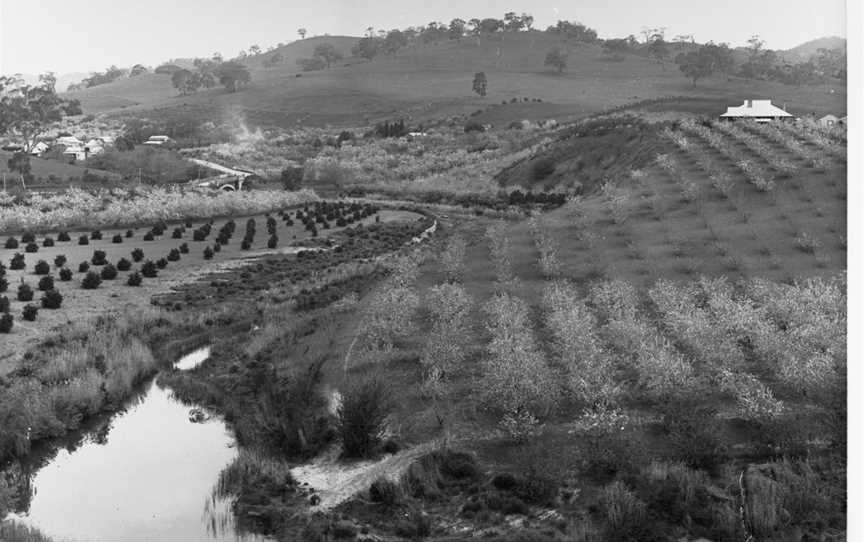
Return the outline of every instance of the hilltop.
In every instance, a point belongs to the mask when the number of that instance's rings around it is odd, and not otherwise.
[[[847,39],[837,36],[831,36],[829,37],[824,37],[811,40],[789,49],[780,53],[782,57],[790,61],[800,61],[805,60],[817,53],[818,49],[840,49],[845,50],[847,46]]]
[[[270,52],[242,59],[251,71],[252,82],[240,92],[230,94],[220,87],[182,97],[177,95],[168,75],[148,74],[70,93],[66,96],[80,100],[86,113],[122,113],[140,115],[158,108],[161,114],[184,111],[201,118],[218,119],[228,113],[241,112],[251,124],[278,126],[338,124],[362,124],[401,115],[417,120],[465,114],[517,97],[543,100],[509,111],[499,109],[494,116],[480,119],[486,122],[506,122],[523,118],[575,118],[631,103],[668,96],[701,97],[703,110],[716,111],[747,98],[771,98],[800,116],[811,112],[845,114],[845,89],[841,84],[796,87],[768,81],[747,81],[734,77],[717,76],[692,85],[671,62],[659,63],[640,56],[628,55],[617,61],[607,57],[599,46],[563,41],[559,35],[532,31],[460,39],[404,48],[398,52],[369,61],[350,57],[350,50],[359,38],[340,36],[325,36],[298,41]],[[295,61],[310,56],[315,45],[331,42],[346,58],[328,70],[301,73]],[[555,47],[568,50],[567,67],[561,75],[544,65],[545,55]],[[472,92],[471,81],[478,70],[487,73],[489,94],[483,99]],[[278,51],[285,60],[273,68],[262,67],[264,59]],[[679,50],[673,45],[669,47],[672,58]]]

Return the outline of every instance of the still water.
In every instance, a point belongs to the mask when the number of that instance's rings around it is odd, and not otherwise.
[[[234,526],[228,500],[213,496],[213,489],[220,473],[237,455],[232,436],[221,419],[213,417],[202,423],[191,423],[189,414],[193,407],[182,403],[173,397],[170,390],[159,386],[158,377],[123,411],[110,419],[110,427],[86,436],[82,444],[72,451],[63,449],[32,477],[33,496],[27,512],[11,516],[14,520],[33,526],[57,540],[105,542],[112,541],[134,542],[139,541],[186,542],[261,541],[265,538],[238,534]],[[197,351],[195,355],[203,361],[210,354]]]

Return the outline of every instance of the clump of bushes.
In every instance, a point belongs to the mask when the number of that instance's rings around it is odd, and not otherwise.
[[[214,254],[214,250],[209,246],[204,249],[203,256],[205,260],[209,260],[212,259]],[[218,243],[216,246],[219,247]]]
[[[112,243],[117,244],[121,244],[123,241],[123,237],[120,233],[116,234],[112,237]]]
[[[154,239],[154,235],[152,231],[148,231],[143,237],[143,240],[146,241],[153,241]]]
[[[94,289],[98,288],[102,281],[100,275],[94,272],[90,271],[86,275],[82,282],[82,289]]]
[[[396,483],[383,476],[376,479],[371,485],[369,491],[370,501],[388,506],[395,506],[399,504],[404,500],[404,496],[401,487]]]
[[[59,233],[58,237],[58,241],[61,242],[67,242],[71,241],[70,235],[68,234],[69,233],[64,231]]]
[[[25,283],[18,286],[17,297],[18,301],[27,302],[32,301],[34,294],[33,289],[27,284]]]
[[[184,242],[179,247],[179,252],[182,254],[187,254],[189,253],[189,249],[188,244]]]
[[[113,265],[109,263],[101,269],[100,275],[103,280],[112,280],[116,279],[118,273],[117,268]]]
[[[179,261],[181,257],[178,249],[171,249],[168,254],[167,259],[169,261]]]
[[[135,263],[139,262],[143,259],[144,255],[144,254],[143,250],[139,248],[135,248],[131,253],[132,258]]]
[[[90,239],[93,240],[101,240],[103,236],[102,232],[99,230],[94,230],[90,235]]]
[[[168,263],[168,262],[164,257],[162,258],[161,258],[156,261],[156,265],[159,269],[163,269],[167,267]]]
[[[129,275],[127,281],[127,285],[132,287],[136,287],[140,286],[142,282],[142,276],[137,270]]]
[[[134,234],[132,229],[125,231],[125,237],[128,238],[132,238]]]
[[[9,249],[16,249],[19,247],[19,243],[17,239],[14,237],[8,237],[4,245],[4,248]]]
[[[58,309],[62,306],[63,296],[55,289],[50,289],[44,293],[41,299],[41,304],[43,308],[48,309]]]
[[[129,260],[124,257],[117,261],[117,266],[116,266],[118,271],[127,271],[131,269],[132,264]]]
[[[35,321],[38,312],[38,308],[34,305],[30,304],[26,304],[22,311],[22,318],[27,321]]]
[[[60,280],[66,282],[66,281],[70,281],[72,278],[73,273],[70,269],[63,267],[65,268],[61,268],[59,272],[59,276]]]
[[[78,271],[80,273],[85,273],[89,270],[90,266],[89,262],[84,261],[79,264]]]
[[[380,442],[385,426],[385,420],[394,407],[389,388],[382,379],[375,377],[360,380],[349,387],[345,392],[337,414],[338,418],[338,428],[343,446],[343,454],[347,457],[368,457]]]
[[[106,257],[106,253],[101,250],[95,250],[91,259],[91,263],[96,266],[100,266],[108,264]]]
[[[61,255],[56,256],[54,260],[54,263],[57,268],[61,268],[66,264],[67,260],[66,256],[61,254]]]
[[[25,268],[25,256],[20,253],[15,253],[10,261],[10,269],[15,270],[20,270]]]
[[[50,275],[46,275],[41,278],[38,283],[38,289],[43,292],[46,291],[54,289],[54,278]]]
[[[157,267],[151,260],[147,260],[142,264],[141,271],[141,275],[147,278],[153,278],[157,277],[158,273]]]
[[[88,245],[89,243],[89,237],[86,235],[82,235],[79,237],[78,244],[81,245]]]
[[[8,313],[10,309],[10,302],[7,296],[0,296],[0,313]]]
[[[48,236],[44,238],[42,247],[53,247],[55,244],[53,237]]]
[[[22,235],[21,242],[26,244],[35,242],[35,234],[31,232],[27,232]]]
[[[50,265],[44,260],[39,260],[34,267],[34,273],[37,275],[47,275],[50,271]]]
[[[38,252],[39,248],[38,244],[34,243],[36,242],[32,242],[27,244],[25,248],[25,252],[30,253],[34,253]]]
[[[10,313],[6,312],[1,314],[0,315],[0,333],[10,333],[13,327],[14,319]]]

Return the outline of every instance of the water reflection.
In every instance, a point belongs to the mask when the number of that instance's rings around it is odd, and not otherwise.
[[[11,518],[32,526],[59,540],[82,541],[115,541],[216,542],[240,540],[265,540],[259,537],[239,535],[235,528],[229,500],[212,497],[212,490],[219,474],[237,455],[233,439],[223,422],[217,416],[202,423],[189,423],[189,407],[173,398],[170,390],[153,381],[126,409],[85,438],[77,440],[66,449],[62,449],[32,476],[29,484],[32,494],[26,513],[13,514]]]

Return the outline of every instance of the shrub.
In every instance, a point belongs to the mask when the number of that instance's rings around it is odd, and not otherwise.
[[[22,235],[21,242],[26,244],[29,243],[35,242],[35,234],[31,232],[27,232]]]
[[[88,274],[82,280],[82,289],[94,289],[98,288],[102,281],[100,275],[91,271],[86,273]]]
[[[127,230],[125,233],[125,237],[128,238],[132,238],[134,234],[133,231],[134,230]]]
[[[133,287],[137,287],[141,285],[142,281],[142,277],[139,272],[135,271],[129,275],[127,281],[127,285]]]
[[[103,280],[112,280],[116,279],[118,273],[117,268],[113,265],[109,263],[101,269],[100,275]]]
[[[55,243],[53,238],[49,236],[50,237],[45,237],[43,241],[43,247],[52,247],[56,244]]]
[[[143,240],[146,241],[153,241],[154,239],[154,235],[152,231],[148,231],[143,237]]]
[[[17,296],[18,301],[28,302],[33,300],[34,294],[33,290],[28,284],[24,283],[19,285]]]
[[[164,257],[162,258],[161,258],[156,261],[156,265],[159,269],[163,269],[167,267],[168,263],[168,262]]]
[[[251,243],[249,239],[245,238],[244,239],[241,244],[241,250],[250,250],[251,246]]]
[[[79,237],[78,244],[81,245],[88,245],[89,243],[89,237],[86,235],[82,235]]]
[[[217,243],[213,245],[213,251],[214,253],[222,251],[221,250],[221,244]]]
[[[14,319],[11,314],[7,313],[2,313],[4,314],[0,314],[0,333],[10,333],[13,326]]]
[[[96,266],[100,266],[108,264],[106,257],[106,253],[101,250],[95,250],[91,259],[91,263]]]
[[[8,280],[0,275],[0,292],[4,292],[7,291],[8,287]]]
[[[59,277],[61,281],[70,281],[72,277],[73,273],[70,269],[64,267],[60,269],[59,273]]]
[[[26,304],[22,311],[22,318],[27,321],[35,321],[38,312],[38,308],[34,305],[30,304]]]
[[[268,241],[267,245],[269,249],[274,249],[277,247],[278,243],[278,237],[275,235],[271,235],[268,240]]]
[[[122,258],[118,261],[116,266],[118,271],[128,271],[132,268],[132,264],[129,260],[125,258]]]
[[[179,247],[179,252],[182,254],[187,254],[189,253],[189,249],[188,244],[184,242]]]
[[[65,255],[59,255],[54,258],[54,263],[57,268],[62,268],[65,264],[67,261],[67,259]]]
[[[0,296],[0,313],[8,313],[10,309],[10,302],[7,296]]]
[[[50,275],[46,275],[39,280],[38,285],[38,289],[43,292],[50,290],[54,288],[54,278]]]
[[[9,237],[6,241],[4,247],[4,248],[9,249],[16,249],[19,247],[19,243],[17,239],[14,237]]]
[[[25,248],[25,252],[30,253],[34,253],[38,252],[39,248],[39,246],[34,242],[30,243],[28,243]]]
[[[203,254],[204,260],[208,260],[212,259],[214,254],[214,250],[209,246],[207,246],[204,250]],[[218,243],[216,246],[219,247]]]
[[[34,267],[34,273],[37,275],[47,275],[50,271],[50,266],[47,262],[43,260],[39,260]]]
[[[403,499],[402,491],[399,485],[387,478],[382,476],[376,479],[371,485],[369,491],[370,501],[383,504],[387,506],[394,506],[400,504]]]
[[[175,239],[181,239],[184,231],[182,227],[176,227],[172,232],[172,238]]]
[[[144,254],[143,250],[139,248],[135,248],[131,253],[132,258],[135,263],[139,262],[143,259],[144,255]]]
[[[390,391],[384,381],[379,378],[372,377],[360,380],[352,385],[345,391],[342,402],[337,413],[339,431],[343,445],[343,454],[348,457],[366,457],[370,455],[375,447],[380,441],[385,425],[386,418],[394,406]]]
[[[43,308],[48,309],[60,309],[63,300],[63,296],[55,289],[52,289],[44,293],[41,299],[41,304]]]
[[[67,242],[71,241],[70,235],[68,234],[69,233],[64,231],[59,233],[58,237],[58,241],[63,242]]]
[[[87,261],[79,263],[78,272],[82,273],[86,273],[89,269],[90,265]]]
[[[112,237],[112,243],[117,244],[121,244],[123,241],[123,237],[122,235],[118,233]]]
[[[144,277],[149,278],[153,278],[157,277],[158,273],[156,265],[152,261],[148,260],[142,264],[141,273]]]
[[[103,236],[101,231],[97,230],[94,230],[90,235],[90,239],[93,240],[101,240]]]
[[[20,253],[16,253],[10,261],[10,269],[15,270],[20,270],[25,268],[25,259],[24,255]]]
[[[181,257],[178,249],[171,249],[168,254],[167,259],[169,261],[179,261]]]
[[[634,538],[631,534],[645,523],[645,503],[638,499],[627,487],[622,481],[616,481],[604,487],[600,495],[600,503],[610,540],[640,540],[638,536]]]
[[[477,132],[484,132],[485,130],[484,126],[480,123],[474,120],[469,120],[464,127],[464,133]]]

